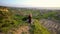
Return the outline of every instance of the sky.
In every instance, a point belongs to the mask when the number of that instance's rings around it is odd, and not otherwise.
[[[60,0],[0,0],[0,6],[8,6],[21,7],[60,7]]]

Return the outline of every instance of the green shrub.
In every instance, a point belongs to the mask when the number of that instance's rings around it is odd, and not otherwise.
[[[37,21],[39,20],[35,20],[33,24],[31,26],[31,31],[30,29],[31,34],[50,34],[50,32]]]

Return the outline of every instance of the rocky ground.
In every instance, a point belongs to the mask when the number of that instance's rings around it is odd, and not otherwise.
[[[41,22],[40,23],[44,26],[49,30],[51,31],[51,34],[60,34],[60,23],[55,22],[51,20],[43,19],[39,21]]]
[[[31,28],[28,26],[22,26],[13,33],[15,34],[30,34],[29,29]]]

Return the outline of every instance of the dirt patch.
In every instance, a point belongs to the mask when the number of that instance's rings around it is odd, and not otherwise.
[[[30,27],[28,26],[20,26],[22,27],[18,28],[19,29],[15,31],[14,34],[30,34],[29,31]]]

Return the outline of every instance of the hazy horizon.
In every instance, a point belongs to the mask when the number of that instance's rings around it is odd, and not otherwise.
[[[19,7],[60,7],[60,0],[0,0],[0,6],[6,6]]]

